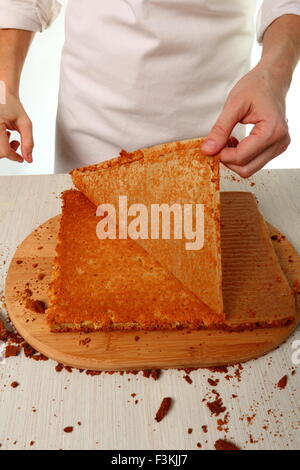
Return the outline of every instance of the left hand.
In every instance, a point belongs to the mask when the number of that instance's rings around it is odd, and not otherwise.
[[[221,162],[242,177],[247,178],[262,168],[271,160],[285,151],[290,142],[287,121],[285,115],[285,103],[286,89],[280,75],[262,64],[259,64],[241,79],[231,91],[220,115],[202,147],[203,153],[210,155],[220,154]],[[248,124],[254,124],[251,133],[234,147],[226,147],[232,132],[237,123]]]

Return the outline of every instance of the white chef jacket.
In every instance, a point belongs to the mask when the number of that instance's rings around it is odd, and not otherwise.
[[[236,81],[249,70],[251,51],[255,29],[254,20],[257,0],[68,0],[66,14],[65,43],[62,56],[60,88],[57,119],[55,172],[66,172],[75,167],[96,163],[116,155],[123,148],[129,151],[165,142],[207,135],[218,115],[230,90]],[[15,28],[34,31],[42,31],[50,25],[58,14],[60,8],[57,0],[0,0],[0,28]],[[258,15],[257,36],[260,42],[266,28],[278,17],[287,13],[300,14],[300,0],[264,0]],[[235,135],[241,137],[243,132],[241,127],[236,129]]]

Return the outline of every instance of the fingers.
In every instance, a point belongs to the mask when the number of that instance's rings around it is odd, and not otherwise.
[[[226,148],[221,151],[220,156],[221,161],[225,164],[229,164],[241,166],[247,165],[250,162],[257,157],[262,155],[276,144],[278,148],[283,148],[289,144],[289,135],[287,126],[285,122],[278,123],[270,121],[262,121],[256,124],[249,136],[244,139],[234,148]],[[273,158],[280,153],[273,154]]]
[[[243,178],[248,178],[261,169],[270,161],[275,157],[279,155],[284,152],[290,143],[290,139],[287,138],[279,145],[276,143],[272,145],[258,156],[250,161],[250,162],[246,164],[241,166],[236,164],[228,163],[223,162],[227,167],[233,171],[238,174]]]
[[[20,143],[15,140],[9,143],[9,140],[11,133],[6,130],[6,125],[1,123],[0,127],[0,158],[7,158],[11,160],[17,161],[21,163],[25,159],[28,163],[32,163],[32,153],[34,144],[33,139],[32,130],[32,126],[31,122],[27,116],[24,116],[16,121],[17,127],[21,137],[21,149],[23,157],[17,153],[18,148],[20,147]]]
[[[22,163],[24,161],[22,156],[17,153],[16,151],[18,148],[18,141],[13,141],[10,145],[9,140],[9,138],[10,134],[6,132],[6,127],[3,123],[1,126],[0,124],[0,158],[8,158],[8,159]]]
[[[208,136],[205,140],[202,146],[202,150],[204,154],[211,155],[215,155],[221,151],[226,145],[230,136],[232,131],[238,122],[242,119],[244,114],[239,106],[235,106],[234,101],[229,99],[226,103],[221,114],[216,122],[212,128]]]
[[[30,120],[27,116],[18,119],[16,123],[21,137],[21,148],[22,154],[24,158],[28,163],[32,163],[32,153],[34,145],[32,128],[32,124]]]

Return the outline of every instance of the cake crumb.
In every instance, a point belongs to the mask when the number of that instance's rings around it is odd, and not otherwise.
[[[212,415],[218,416],[226,411],[226,407],[224,406],[223,405],[222,399],[218,396],[215,401],[211,402],[207,402],[206,404],[210,411]]]
[[[189,377],[191,376],[186,375],[182,377],[186,380],[186,381],[188,384],[192,384],[193,382],[191,378]]]
[[[67,426],[69,427],[65,427],[64,430],[65,433],[72,433],[74,429],[72,426]]]
[[[15,357],[19,355],[21,350],[21,348],[20,346],[12,345],[7,345],[6,348],[5,352],[5,356],[6,358]]]
[[[288,378],[288,376],[286,375],[284,376],[279,380],[277,384],[277,388],[281,389],[281,390],[285,389],[287,384]]]
[[[15,381],[11,383],[11,387],[13,388],[17,388],[20,384],[16,381]]]
[[[171,406],[172,400],[170,397],[165,397],[167,398],[164,398],[161,404],[159,409],[156,414],[155,420],[158,422],[160,422],[167,414],[168,413]]]
[[[222,439],[220,439],[215,442],[214,446],[216,450],[241,450],[240,448],[233,443],[229,441]]]

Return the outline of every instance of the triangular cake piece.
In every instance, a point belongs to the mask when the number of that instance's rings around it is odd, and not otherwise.
[[[282,326],[295,320],[296,308],[293,292],[283,271],[273,247],[271,238],[265,221],[260,212],[254,195],[248,192],[221,192],[221,236],[223,283],[224,309],[226,313],[226,325],[231,329],[277,326]]]
[[[63,193],[63,207],[51,282],[49,289],[49,307],[47,311],[47,320],[52,331],[62,332],[67,331],[81,331],[133,329],[151,330],[156,329],[160,330],[186,327],[194,329],[219,325],[223,320],[223,315],[215,313],[204,303],[158,263],[141,247],[131,239],[123,240],[99,240],[96,231],[100,218],[95,216],[96,208],[80,191],[70,190]]]
[[[204,245],[202,249],[187,250],[187,239],[184,229],[182,239],[174,239],[174,225],[171,224],[171,239],[162,239],[161,229],[158,240],[150,237],[151,229],[149,224],[148,239],[139,239],[135,241],[168,271],[212,310],[219,314],[223,312],[220,234],[219,164],[219,158],[204,156],[201,151],[202,138],[156,146],[131,153],[121,152],[120,157],[92,166],[74,170],[71,174],[76,187],[86,195],[88,199],[96,205],[111,204],[118,209],[120,196],[127,196],[128,208],[133,204],[143,204],[151,214],[153,205],[166,204],[169,208],[178,203],[182,208],[186,205],[193,205],[193,230],[196,226],[196,205],[204,205]],[[199,229],[196,235],[200,237]]]

